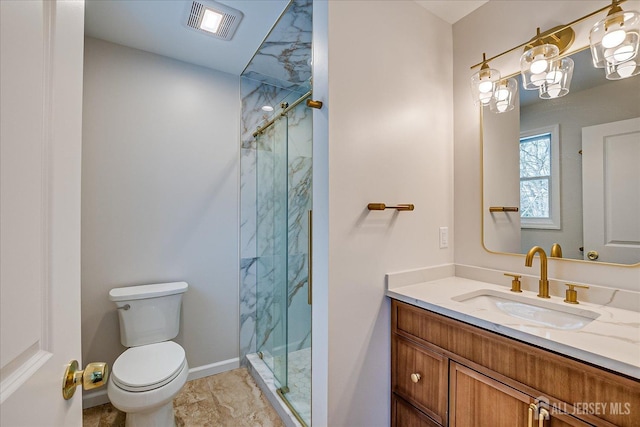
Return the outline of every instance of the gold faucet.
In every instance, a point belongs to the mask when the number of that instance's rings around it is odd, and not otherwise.
[[[554,243],[551,248],[551,250],[550,257],[561,258],[563,257],[562,253],[562,249],[559,243]]]
[[[528,252],[525,259],[525,266],[530,267],[532,266],[533,259],[536,253],[539,253],[540,259],[540,266],[541,270],[539,284],[539,292],[537,296],[541,298],[550,298],[549,293],[549,282],[547,278],[547,257],[545,252],[542,248],[538,246],[533,246]]]

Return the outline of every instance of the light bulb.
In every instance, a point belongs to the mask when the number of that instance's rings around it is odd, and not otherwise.
[[[626,61],[634,56],[634,50],[633,46],[629,45],[625,45],[613,51],[613,58],[614,58],[616,62],[622,62]]]
[[[509,96],[509,90],[505,88],[504,88],[496,90],[495,95],[494,95],[497,101],[502,101],[506,100]]]
[[[546,75],[543,73],[539,73],[531,76],[531,83],[536,86],[540,86],[546,82]]]
[[[603,36],[602,40],[602,44],[604,48],[612,48],[617,46],[621,44],[625,40],[626,36],[626,31],[622,29],[618,29],[613,31],[609,32]]]
[[[563,77],[563,72],[561,71],[550,71],[546,76],[546,82],[554,84],[560,83]]]
[[[485,82],[481,82],[478,86],[478,89],[480,93],[487,93],[491,91],[493,87],[493,82],[489,81],[483,81]]]
[[[548,92],[550,98],[557,98],[561,91],[561,85],[557,84],[552,84],[554,85],[549,85],[547,88],[547,94]]]
[[[490,101],[492,97],[492,94],[490,93],[481,93],[479,99],[482,104],[485,105],[489,104]]]
[[[547,68],[548,63],[547,63],[546,59],[536,59],[531,63],[530,70],[532,74],[538,74],[544,72]]]
[[[626,78],[632,75],[635,70],[637,66],[636,62],[632,60],[624,63],[617,66],[617,71],[621,78]]]
[[[507,101],[501,101],[496,103],[496,107],[498,111],[502,113],[503,112],[507,111],[509,104]]]

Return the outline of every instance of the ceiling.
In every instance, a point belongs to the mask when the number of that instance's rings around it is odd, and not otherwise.
[[[85,35],[92,37],[150,52],[229,73],[239,75],[244,69],[288,4],[289,0],[217,0],[219,2],[239,10],[245,15],[231,41],[221,40],[191,29],[185,25],[192,1],[182,0],[87,0],[85,10]]]
[[[191,29],[186,26],[186,19],[192,4],[192,0],[87,0],[85,10],[85,35],[168,57],[237,75],[241,74],[289,3],[289,0],[216,0],[240,11],[245,15],[231,41],[224,41]],[[433,0],[414,0],[420,5],[449,23],[454,23],[488,1],[456,0],[439,1]],[[198,0],[203,3],[210,0]]]
[[[435,0],[414,0],[420,5],[428,10],[448,23],[453,24],[465,16],[469,14],[481,6],[490,0],[483,0],[479,1],[471,0],[447,0],[443,1]]]

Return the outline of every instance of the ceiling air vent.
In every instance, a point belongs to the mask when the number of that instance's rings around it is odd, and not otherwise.
[[[243,16],[242,12],[217,2],[198,0],[189,4],[187,20],[187,27],[208,35],[225,40],[230,40],[233,36]]]

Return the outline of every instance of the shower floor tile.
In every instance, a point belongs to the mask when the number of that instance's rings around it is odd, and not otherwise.
[[[311,425],[311,348],[306,348],[289,353],[288,385],[289,392],[284,395],[307,425]],[[275,388],[281,388],[280,380],[273,378],[272,370],[274,365],[280,366],[284,366],[284,355],[272,356],[265,352],[260,363],[264,364],[266,371],[257,369],[257,374],[263,376],[265,372],[272,378],[270,380]],[[250,363],[259,363],[256,361]]]

